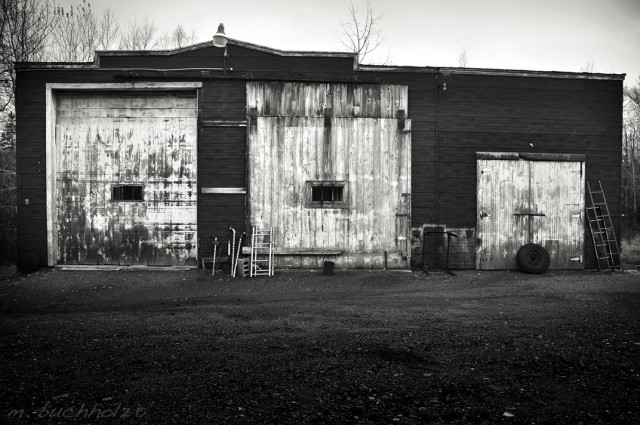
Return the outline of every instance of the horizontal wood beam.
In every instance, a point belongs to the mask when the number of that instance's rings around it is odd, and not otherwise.
[[[274,246],[273,251],[274,255],[318,256],[331,256],[340,255],[344,252],[342,249],[312,248],[275,248]],[[242,246],[242,253],[247,255],[251,254],[251,246]]]
[[[247,127],[247,120],[202,120],[199,124],[203,127]]]
[[[47,90],[190,90],[197,89],[202,87],[202,82],[126,82],[122,83],[47,83],[46,86]]]
[[[476,159],[495,160],[513,160],[526,159],[534,161],[557,161],[580,162],[586,161],[586,155],[582,154],[570,154],[548,153],[515,152],[476,152]]]
[[[155,271],[186,271],[199,268],[196,266],[160,266],[138,265],[56,265],[53,267],[57,270],[66,271],[108,271],[115,272],[123,270]]]
[[[201,193],[204,194],[246,194],[246,188],[240,187],[201,187]]]

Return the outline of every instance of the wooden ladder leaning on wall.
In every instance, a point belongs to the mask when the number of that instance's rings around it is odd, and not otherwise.
[[[620,254],[614,228],[609,211],[602,185],[600,180],[598,180],[598,190],[592,190],[587,180],[587,188],[591,205],[586,207],[586,215],[589,225],[599,270],[607,270],[612,271],[621,269]]]

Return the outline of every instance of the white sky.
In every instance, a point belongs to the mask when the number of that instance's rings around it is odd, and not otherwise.
[[[389,52],[393,65],[444,66],[458,66],[457,57],[466,48],[469,67],[539,70],[579,71],[592,62],[594,72],[627,74],[626,84],[635,84],[640,77],[640,0],[370,0],[375,14],[383,15],[379,23],[387,42],[378,50],[383,60]],[[303,0],[89,0],[95,13],[109,6],[124,27],[128,19],[147,15],[155,21],[160,33],[171,30],[180,24],[188,30],[195,30],[199,42],[210,40],[220,22],[224,22],[227,37],[283,50],[345,51],[338,39],[340,23],[348,18],[349,0],[327,0],[310,2]],[[353,0],[356,7],[364,13],[366,0]],[[58,5],[79,4],[77,0],[57,0]]]

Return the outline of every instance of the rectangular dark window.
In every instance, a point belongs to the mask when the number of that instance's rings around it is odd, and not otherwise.
[[[314,208],[347,208],[346,198],[346,182],[330,181],[317,181],[315,182],[307,182],[308,190],[307,206]]]
[[[112,186],[112,201],[143,201],[143,185],[137,184],[116,184]]]
[[[331,184],[322,184],[319,186],[312,186],[312,202],[343,202],[344,187]]]

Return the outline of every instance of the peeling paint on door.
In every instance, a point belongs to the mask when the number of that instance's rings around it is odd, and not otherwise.
[[[328,258],[343,267],[360,268],[383,267],[385,250],[389,267],[406,267],[410,224],[410,120],[405,120],[404,128],[399,128],[397,116],[399,110],[406,111],[407,91],[406,86],[341,84],[249,83],[247,87],[248,109],[254,111],[249,124],[249,183],[248,200],[250,225],[273,225],[275,249],[306,251],[311,255],[277,256],[277,266],[306,267],[319,267],[326,258],[311,252],[333,250],[342,252],[341,256]],[[325,182],[329,184],[344,184],[344,202],[338,207],[310,207],[310,182]]]
[[[519,159],[477,159],[478,198],[477,245],[476,265],[478,269],[517,269],[516,254],[521,246],[530,242],[536,243],[546,248],[551,258],[550,269],[580,269],[584,267],[582,262],[584,231],[583,215],[584,207],[584,163],[576,161],[546,161]]]
[[[56,94],[56,127],[55,131],[58,247],[58,264],[132,264],[175,265],[196,264],[197,246],[197,177],[196,173],[197,105],[195,92],[187,94],[145,93],[88,93],[70,92]],[[113,201],[112,196],[112,185],[143,185],[143,201]]]

